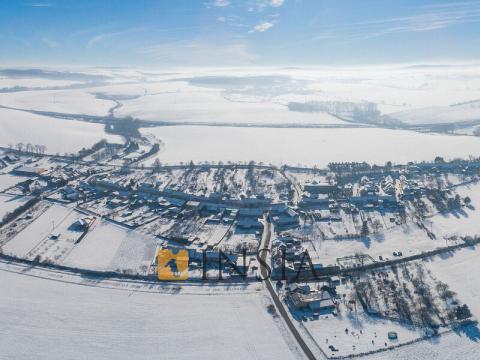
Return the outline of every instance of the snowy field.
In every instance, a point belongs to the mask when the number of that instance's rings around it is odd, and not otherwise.
[[[468,236],[480,235],[480,183],[470,185],[460,186],[455,189],[462,198],[469,196],[472,202],[472,208],[464,207],[459,212],[446,215],[440,214],[426,220],[426,224],[433,222],[433,231],[437,234],[444,236]]]
[[[58,281],[29,276],[30,270],[13,274],[11,265],[0,263],[0,309],[3,325],[0,331],[0,359],[31,359],[33,353],[36,359],[150,359],[192,359],[192,353],[195,359],[294,359],[300,358],[282,323],[267,312],[268,300],[259,292],[238,293],[223,289],[216,295],[208,295],[200,290],[197,294],[172,293],[168,294],[147,290],[152,288],[151,284],[137,285],[136,289],[106,288],[97,287],[93,282],[91,286],[83,286],[64,282],[61,274],[57,274]],[[81,284],[88,285],[87,281],[77,277]]]
[[[76,243],[82,233],[72,227],[75,222],[87,216],[70,207],[54,204],[31,223],[27,228],[20,232],[3,247],[4,253],[32,260],[39,256],[41,260],[48,260],[55,263],[73,267],[97,270],[118,271],[128,270],[133,272],[145,274],[154,259],[157,241],[153,238],[111,223],[105,220],[96,220],[85,237],[80,242]],[[0,211],[5,207],[10,203],[0,203]],[[58,239],[53,239],[51,234],[59,234]]]
[[[388,346],[394,346],[399,344],[409,342],[421,338],[423,335],[422,331],[412,326],[404,326],[399,323],[369,316],[360,311],[356,316],[355,313],[344,314],[337,316],[322,316],[320,320],[308,321],[303,325],[328,356],[346,356],[353,354],[364,353],[384,349],[386,342]],[[398,342],[392,342],[388,339],[388,331],[395,331],[398,335]],[[327,347],[332,344],[339,352],[333,352]],[[344,329],[349,329],[347,334]]]
[[[5,173],[0,173],[0,191],[3,191],[15,185],[20,182],[24,181],[28,178]]]
[[[24,258],[29,256],[34,249],[42,244],[42,242],[47,241],[51,234],[55,233],[58,227],[67,228],[69,224],[64,226],[74,209],[63,206],[55,205],[49,208],[37,218],[26,228],[20,232],[12,239],[8,243],[4,245],[2,249],[4,253]]]
[[[473,335],[462,332],[451,332],[443,335],[438,338],[434,338],[398,348],[394,350],[379,353],[363,358],[370,360],[423,360],[427,359],[444,360],[458,359],[469,360],[476,360],[480,351],[480,346],[478,342],[478,337],[474,335],[476,331],[473,327],[468,329],[473,333]]]
[[[115,111],[116,116],[131,116],[149,120],[203,122],[216,123],[221,122],[250,124],[254,123],[277,124],[295,123],[339,124],[343,122],[323,112],[313,113],[292,112],[287,109],[290,102],[346,102],[361,103],[366,101],[376,104],[381,112],[409,124],[425,124],[480,120],[480,67],[474,64],[424,65],[407,64],[386,66],[284,68],[267,67],[261,68],[187,69],[178,69],[172,73],[150,71],[146,73],[139,69],[104,69],[99,73],[98,69],[83,69],[83,76],[72,77],[70,73],[57,74],[55,78],[27,76],[17,78],[4,75],[0,78],[0,87],[27,86],[35,88],[49,86],[76,84],[85,85],[82,89],[38,90],[0,93],[0,105],[29,109],[80,114],[105,115],[116,105],[115,99],[122,104]]]
[[[478,260],[480,253],[480,248],[477,246],[460,250],[453,253],[435,257],[430,260],[425,262],[427,268],[431,270],[434,276],[441,280],[449,285],[451,290],[457,293],[459,299],[468,305],[474,316],[480,320],[480,303],[478,300],[480,297],[480,285],[477,281],[473,281],[472,276],[475,277],[480,270],[480,264]]]
[[[154,259],[156,247],[157,243],[155,239],[139,233],[113,224],[105,220],[101,220],[70,253],[63,263],[65,265],[74,267],[101,270],[110,270],[115,271],[130,270],[144,274]]]
[[[5,214],[12,211],[30,199],[28,197],[11,196],[0,194],[0,220],[2,219]]]
[[[424,230],[420,229],[416,224],[411,224],[398,226],[394,228],[371,235],[364,239],[321,240],[305,244],[311,256],[314,257],[324,264],[336,264],[336,259],[341,257],[352,256],[358,253],[364,254],[368,254],[377,260],[380,255],[385,259],[390,259],[394,258],[392,253],[396,251],[401,251],[404,256],[410,256],[421,252],[433,250],[447,245],[444,240],[440,237],[434,240],[430,239]],[[454,244],[451,240],[448,245]]]
[[[477,103],[480,98],[479,76],[480,68],[476,65],[448,66],[398,66],[306,68],[197,69],[185,70],[170,76],[151,74],[148,80],[157,83],[144,85],[145,94],[135,99],[126,101],[118,114],[137,116],[154,120],[226,121],[250,123],[267,122],[312,122],[313,114],[289,113],[284,107],[290,102],[331,101],[360,103],[366,101],[376,103],[383,114],[388,114],[407,123],[435,123],[452,122],[479,119],[480,111]],[[318,113],[320,118],[326,114]]]
[[[390,114],[391,116],[408,124],[422,125],[429,124],[445,124],[465,121],[480,120],[480,100],[474,103],[464,104],[466,105],[450,106],[442,106],[423,108],[403,111],[401,112]]]
[[[240,99],[228,97],[220,90],[189,86],[180,81],[171,83],[149,84],[145,84],[146,95],[130,100],[122,101],[123,105],[115,114],[119,116],[130,116],[144,119],[161,121],[221,123],[256,124],[304,124],[343,125],[348,123],[325,113],[295,113],[287,110],[286,104],[256,98]]]
[[[123,141],[120,137],[105,133],[103,125],[74,121],[63,120],[32,114],[26,112],[4,109],[0,109],[0,146],[14,145],[20,142],[47,146],[47,153],[74,153],[85,147],[89,147],[102,139],[106,139],[110,142],[119,143]]]
[[[311,166],[325,167],[329,162],[354,161],[366,161],[383,165],[388,161],[396,163],[406,163],[410,161],[432,160],[439,155],[448,159],[480,155],[480,138],[427,134],[408,131],[370,128],[366,129],[318,129],[248,128],[183,126],[142,129],[142,133],[153,134],[164,142],[166,147],[157,155],[162,163],[197,162],[209,161],[214,162],[247,162],[251,160],[258,162],[295,165],[300,164]],[[150,159],[151,164],[155,159]]]
[[[94,95],[82,90],[40,90],[36,91],[28,91],[0,93],[0,105],[8,107],[29,110],[35,110],[53,112],[58,112],[72,114],[100,115],[107,115],[108,111],[115,103],[111,101],[99,99]]]
[[[13,89],[21,87],[22,88],[34,88],[57,87],[68,86],[80,83],[76,81],[64,80],[58,80],[35,78],[17,78],[1,77],[0,75],[0,89]]]

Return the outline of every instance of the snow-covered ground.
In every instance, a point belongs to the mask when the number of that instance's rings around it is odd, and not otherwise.
[[[145,274],[154,259],[157,241],[153,238],[111,223],[105,220],[96,219],[90,229],[80,242],[76,243],[82,232],[73,228],[73,223],[87,216],[70,207],[58,204],[53,204],[48,209],[31,223],[27,228],[20,232],[2,248],[4,253],[32,260],[39,256],[41,260],[74,267],[87,269],[113,271],[122,271],[127,270],[137,273]],[[5,204],[0,203],[0,210],[3,210]],[[51,235],[59,235],[58,240]]]
[[[279,103],[256,98],[240,99],[233,99],[226,96],[220,90],[189,86],[179,82],[157,84],[157,89],[151,85],[145,88],[152,93],[135,99],[122,101],[123,105],[115,114],[119,116],[131,116],[150,120],[165,121],[188,122],[227,123],[250,124],[347,124],[345,122],[325,113],[296,113],[288,111],[286,105]]]
[[[62,264],[74,267],[101,270],[110,270],[115,271],[130,270],[144,274],[154,259],[157,242],[154,238],[124,228],[113,224],[107,221],[101,220],[83,239],[72,251]]]
[[[0,77],[0,89],[8,89],[21,87],[24,88],[36,88],[55,87],[68,86],[80,83],[76,81],[64,80],[58,80],[35,78],[18,78]]]
[[[393,117],[406,123],[410,124],[421,125],[428,124],[451,123],[475,120],[480,120],[480,100],[474,103],[456,106],[440,106],[423,108],[404,111],[390,114]]]
[[[0,220],[2,219],[5,214],[12,211],[30,199],[27,197],[12,196],[0,194]]]
[[[103,115],[107,115],[108,111],[115,103],[111,101],[99,99],[94,95],[82,90],[40,90],[36,91],[32,91],[12,92],[0,93],[0,105],[13,108],[65,113],[72,114]]]
[[[421,330],[412,326],[405,326],[397,322],[384,319],[371,317],[365,314],[361,310],[356,315],[354,312],[344,313],[338,316],[323,316],[318,320],[308,321],[299,326],[305,327],[310,334],[315,340],[319,347],[321,347],[328,356],[346,356],[352,354],[364,353],[381,350],[387,347],[409,342],[420,338],[424,335]],[[388,338],[388,332],[395,331],[398,335],[398,341],[391,342]],[[339,351],[333,352],[327,347],[332,344]],[[344,331],[348,328],[348,332]]]
[[[427,359],[444,360],[456,359],[473,360],[477,360],[480,349],[475,328],[471,326],[468,335],[464,332],[450,332],[439,337],[419,342],[402,347],[368,356],[363,359],[371,360],[423,360]]]
[[[164,142],[165,146],[157,156],[163,163],[196,162],[210,161],[215,162],[222,161],[245,162],[252,161],[278,164],[303,165],[324,167],[331,162],[354,161],[383,164],[389,161],[396,163],[406,163],[410,161],[432,160],[438,155],[449,159],[473,155],[478,156],[480,152],[480,139],[468,136],[451,136],[419,133],[410,131],[369,128],[363,129],[316,129],[282,128],[248,128],[183,126],[142,129],[145,134],[152,133]]]
[[[425,264],[439,280],[447,283],[452,291],[456,292],[458,297],[462,302],[467,304],[475,317],[480,320],[480,303],[478,300],[480,297],[480,284],[473,279],[480,270],[480,264],[478,260],[480,253],[480,248],[477,246],[460,250],[452,253],[434,257],[429,261],[425,261]]]
[[[0,146],[14,145],[20,142],[47,146],[47,153],[74,153],[85,147],[89,147],[102,139],[106,139],[110,142],[119,143],[123,140],[118,136],[112,135],[105,133],[103,125],[82,122],[57,119],[33,114],[25,112],[6,109],[0,109]]]
[[[20,269],[2,262],[0,266],[0,309],[3,325],[0,331],[0,357],[7,359],[31,359],[33,354],[36,359],[150,359],[154,358],[175,359],[289,359],[301,358],[284,325],[266,311],[269,301],[262,292],[246,291],[242,293],[224,288],[215,294],[199,289],[188,289],[188,294],[183,293],[183,286],[177,286],[176,291],[165,293],[152,284],[140,283],[109,288],[101,288],[102,282],[92,282],[74,275],[78,284],[70,283],[61,272],[48,281],[34,269]]]
[[[295,123],[341,124],[343,122],[325,113],[304,113],[288,111],[288,102],[332,101],[360,103],[366,101],[377,104],[382,113],[412,124],[456,122],[479,119],[480,79],[480,66],[467,65],[427,66],[405,65],[350,67],[268,68],[180,69],[174,73],[166,73],[151,71],[147,73],[135,69],[87,70],[82,71],[89,81],[101,75],[102,82],[83,89],[39,90],[0,94],[0,105],[38,110],[97,115],[106,115],[115,104],[112,99],[116,98],[124,105],[114,111],[117,116],[132,116],[151,120],[174,121],[248,123]],[[20,78],[4,76],[0,79],[0,85],[41,87],[43,81],[45,86],[64,81],[67,85],[73,81],[86,82],[66,74],[64,80],[59,74],[55,79],[24,76]],[[106,98],[96,97],[98,93],[107,94]]]
[[[18,183],[23,181],[27,179],[26,177],[22,177],[6,173],[0,173],[0,191],[3,191],[17,184]]]
[[[377,260],[380,255],[385,259],[391,259],[395,257],[391,254],[397,251],[401,251],[404,256],[410,256],[421,252],[433,250],[437,248],[446,246],[445,241],[440,237],[434,240],[428,237],[425,231],[421,229],[415,224],[410,223],[406,225],[397,226],[386,231],[382,231],[376,234],[371,234],[367,238],[361,239],[323,240],[318,240],[312,243],[306,243],[310,255],[318,260],[325,265],[330,264],[335,264],[337,258],[348,256],[352,256],[358,253],[363,254],[368,254]],[[448,245],[454,244],[451,240]]]
[[[19,233],[5,245],[4,245],[2,249],[4,253],[24,258],[26,257],[30,257],[30,253],[43,242],[48,240],[51,235],[57,232],[57,228],[60,226],[67,228],[70,224],[66,225],[65,223],[73,211],[73,209],[65,206],[55,205],[49,208],[42,214],[32,222],[29,226]]]
[[[148,78],[152,83],[144,84],[145,96],[126,101],[117,114],[137,116],[154,120],[161,120],[258,123],[262,122],[291,123],[330,123],[332,119],[321,113],[311,114],[287,111],[286,106],[289,102],[331,101],[359,103],[365,101],[376,103],[381,112],[410,124],[455,122],[479,119],[480,111],[478,106],[480,97],[479,77],[480,69],[477,65],[439,67],[433,66],[399,66],[307,68],[209,69],[185,70],[169,76],[152,76]]]
[[[446,236],[450,237],[455,235],[462,236],[468,236],[480,235],[480,183],[470,184],[471,185],[460,186],[455,189],[458,194],[463,198],[467,196],[472,200],[471,207],[463,207],[460,211],[446,215],[440,214],[426,220],[426,225],[433,223],[432,231],[438,235]]]

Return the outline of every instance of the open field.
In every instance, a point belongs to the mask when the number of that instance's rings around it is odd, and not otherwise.
[[[383,164],[389,161],[396,163],[406,163],[410,161],[432,160],[437,156],[444,156],[445,158],[466,157],[480,154],[480,138],[470,137],[425,134],[409,131],[368,128],[369,129],[323,129],[245,128],[180,126],[144,129],[143,133],[152,133],[165,143],[165,147],[157,156],[163,163],[196,162],[208,161],[213,162],[223,161],[242,162],[254,161],[277,164],[304,165],[324,167],[330,162],[359,161],[367,160],[371,163]]]
[[[193,353],[197,359],[292,359],[299,358],[281,323],[267,312],[268,300],[260,293],[231,293],[227,290],[217,295],[205,296],[201,291],[196,294],[164,294],[156,292],[141,292],[142,287],[137,287],[137,291],[101,288],[94,286],[83,286],[28,276],[28,271],[24,275],[10,272],[2,266],[0,280],[0,308],[4,325],[0,331],[0,345],[2,357],[20,359],[30,359],[33,353],[36,359],[94,358],[137,359],[166,358],[191,359]],[[18,334],[28,339],[19,346]],[[145,283],[145,291],[150,286]]]
[[[28,91],[0,93],[0,105],[8,107],[30,110],[35,110],[53,112],[59,112],[73,114],[100,115],[106,115],[109,108],[115,105],[112,101],[98,99],[94,95],[82,90],[38,90],[34,91]]]
[[[111,142],[117,143],[121,142],[121,138],[116,136],[105,133],[103,125],[73,121],[61,120],[20,111],[4,109],[0,109],[1,126],[0,137],[0,146],[14,145],[20,142],[25,144],[29,143],[39,145],[45,145],[47,148],[47,153],[74,153],[85,147],[89,147],[102,139],[106,139]]]
[[[149,72],[148,76],[136,69],[91,69],[74,77],[67,73],[57,75],[55,79],[46,77],[41,73],[23,74],[21,78],[6,74],[0,78],[0,88],[25,87],[25,91],[0,93],[0,105],[29,109],[77,114],[106,115],[119,101],[121,105],[113,111],[117,117],[131,116],[143,119],[163,121],[258,124],[346,124],[323,111],[307,112],[290,111],[288,107],[289,102],[304,103],[321,102],[356,103],[369,102],[376,105],[381,113],[409,124],[427,124],[461,122],[480,119],[478,65],[471,64],[462,66],[424,66],[418,67],[404,65],[349,67],[270,68],[185,69],[177,73]],[[84,85],[78,89],[38,90],[43,87],[73,85]]]

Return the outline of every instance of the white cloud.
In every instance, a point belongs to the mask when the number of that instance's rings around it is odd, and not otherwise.
[[[480,23],[480,4],[466,3],[448,3],[448,4],[426,7],[422,8],[435,11],[418,12],[412,15],[397,17],[386,18],[350,23],[334,24],[320,28],[321,32],[316,37],[316,39],[345,37],[355,39],[367,39],[390,34],[401,33],[427,32],[442,29],[461,24],[476,23]]]
[[[279,7],[283,5],[284,4],[284,0],[271,0],[270,3],[271,6],[275,7]]]
[[[59,43],[49,38],[45,37],[44,36],[41,40],[43,43],[52,48],[58,47],[59,45]]]
[[[218,16],[217,21],[222,22],[226,22],[227,18],[226,20],[226,17],[222,16],[220,17],[219,18]]]
[[[132,28],[120,31],[115,32],[111,32],[98,34],[90,38],[87,42],[86,47],[89,48],[93,47],[93,46],[106,40],[114,37],[131,34],[132,33],[145,30],[145,28],[143,27],[139,27],[137,28]]]
[[[96,44],[101,42],[106,39],[110,37],[115,36],[116,33],[106,33],[102,34],[99,34],[89,39],[86,45],[87,48],[90,48]]]
[[[264,22],[255,26],[249,31],[250,33],[257,32],[264,32],[268,30],[274,26],[274,24],[270,22]]]
[[[212,4],[213,6],[220,7],[224,7],[230,5],[230,1],[228,0],[215,0]]]
[[[274,7],[276,8],[280,7],[284,4],[285,0],[256,0],[254,4],[254,6],[250,6],[247,11],[251,12],[256,11],[261,12],[265,10],[270,7]]]
[[[49,7],[53,7],[53,4],[49,3],[32,3],[31,6],[34,7],[44,8]]]
[[[251,63],[256,57],[250,52],[246,43],[241,41],[227,42],[225,40],[211,39],[193,39],[189,40],[160,43],[140,48],[136,50],[145,57],[149,57],[152,62],[171,64],[177,64],[181,66],[206,66],[229,65],[243,65],[246,63]]]

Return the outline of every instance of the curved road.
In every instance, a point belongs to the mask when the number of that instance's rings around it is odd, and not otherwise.
[[[295,326],[273,286],[267,268],[260,263],[260,259],[265,263],[270,263],[271,243],[271,238],[273,231],[273,225],[268,220],[268,215],[264,215],[264,229],[261,241],[257,255],[257,259],[259,262],[259,270],[268,291],[269,292],[278,311],[284,320],[289,330],[308,359],[313,360],[317,359],[304,340]]]

